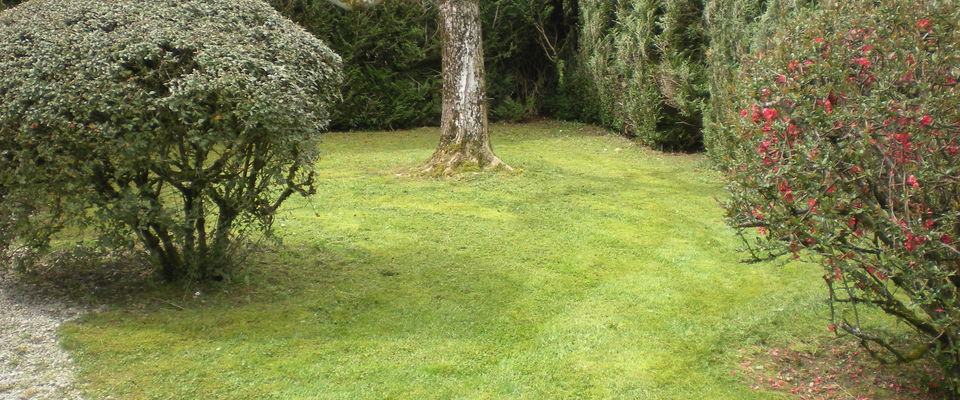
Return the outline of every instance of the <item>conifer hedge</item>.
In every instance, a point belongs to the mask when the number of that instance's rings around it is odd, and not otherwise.
[[[695,150],[702,147],[701,128],[707,93],[706,77],[704,63],[707,42],[702,18],[704,2],[696,0],[646,0],[636,1],[580,0],[580,45],[577,64],[587,80],[592,98],[596,100],[600,123],[634,137],[647,145],[670,150]]]

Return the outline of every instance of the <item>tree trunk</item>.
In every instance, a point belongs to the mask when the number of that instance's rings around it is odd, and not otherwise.
[[[493,154],[489,139],[487,109],[484,86],[484,65],[478,0],[441,0],[439,7],[439,21],[442,44],[443,101],[440,142],[433,155],[424,168],[425,173],[447,175],[463,170],[482,170],[498,168],[512,169]]]

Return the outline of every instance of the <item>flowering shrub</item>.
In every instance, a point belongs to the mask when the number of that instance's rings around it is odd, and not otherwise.
[[[278,206],[292,194],[313,192],[312,165],[317,153],[313,141],[329,119],[329,110],[338,93],[340,59],[324,44],[258,0],[117,1],[113,0],[33,0],[0,13],[0,152],[0,251],[9,242],[42,248],[53,234],[67,226],[93,228],[104,244],[130,246],[137,242],[150,252],[166,279],[203,279],[222,275],[239,226],[267,229]]]
[[[819,9],[800,12],[797,19],[783,26],[743,64],[737,109],[727,110],[732,122],[717,156],[727,173],[732,198],[727,205],[730,223],[756,237],[755,257],[808,254],[824,268],[835,322],[828,329],[857,337],[870,352],[906,361],[930,354],[942,364],[956,388],[960,380],[960,139],[960,7],[954,2],[933,0],[918,2],[879,0],[823,4]],[[906,350],[892,345],[883,333],[862,325],[858,308],[875,307],[915,329],[925,340]]]

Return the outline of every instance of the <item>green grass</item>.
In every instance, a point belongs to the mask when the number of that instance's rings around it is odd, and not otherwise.
[[[792,343],[825,333],[826,315],[819,269],[808,265],[741,264],[734,232],[723,225],[715,196],[722,196],[720,183],[701,155],[666,155],[638,147],[628,141],[580,124],[546,123],[492,126],[495,151],[522,173],[470,174],[457,179],[415,178],[402,174],[428,157],[437,140],[437,129],[326,135],[317,196],[289,201],[276,225],[284,245],[253,256],[241,282],[217,287],[199,296],[175,297],[173,288],[159,295],[186,308],[119,306],[63,328],[62,336],[81,368],[80,378],[93,398],[174,399],[769,399],[782,395],[752,390],[733,373],[738,349],[763,343]]]

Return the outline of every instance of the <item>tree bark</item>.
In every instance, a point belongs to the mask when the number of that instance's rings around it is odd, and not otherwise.
[[[440,142],[433,155],[424,168],[424,172],[431,174],[448,175],[464,170],[485,170],[499,168],[511,169],[494,154],[490,145],[484,83],[484,65],[479,10],[479,0],[441,0],[439,6],[439,21],[442,44],[442,56],[443,98]]]

